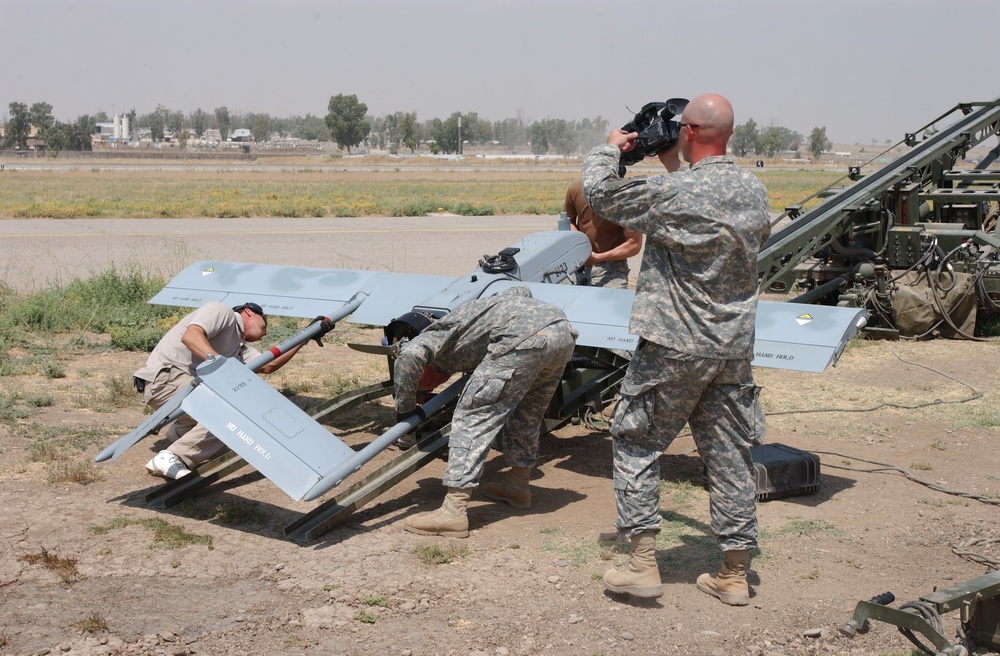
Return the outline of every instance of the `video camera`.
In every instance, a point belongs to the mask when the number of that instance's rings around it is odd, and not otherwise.
[[[638,136],[635,140],[635,149],[622,153],[620,157],[619,173],[624,177],[626,167],[641,161],[648,156],[655,156],[660,152],[674,146],[679,139],[680,126],[678,122],[670,119],[682,113],[688,103],[688,99],[674,98],[664,102],[649,102],[636,114],[632,120],[621,128],[626,133],[637,132]]]

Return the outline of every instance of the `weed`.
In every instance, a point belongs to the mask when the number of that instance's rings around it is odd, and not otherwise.
[[[109,627],[105,619],[95,613],[85,619],[71,624],[72,627],[86,633],[95,633],[99,631],[107,631]]]
[[[375,606],[383,608],[387,606],[387,598],[381,594],[378,594],[367,597],[364,602],[369,606]]]
[[[414,552],[423,563],[427,565],[438,565],[451,563],[454,559],[468,555],[469,551],[467,546],[463,543],[449,542],[443,547],[436,544],[425,544],[419,545],[415,548]]]
[[[306,649],[311,646],[312,643],[298,635],[285,635],[282,639],[284,644],[290,647],[294,647],[300,649]]]
[[[48,472],[47,483],[52,484],[75,483],[82,485],[88,485],[102,480],[102,474],[90,459],[74,462],[59,461],[51,464]]]
[[[565,531],[560,527],[547,527],[540,530],[543,535],[560,536],[565,535]]]
[[[559,556],[573,567],[579,567],[586,564],[596,558],[604,558],[602,548],[599,542],[583,539],[578,539],[567,541],[557,541],[551,540],[543,543],[542,548]]]
[[[375,612],[366,610],[361,610],[354,615],[354,619],[363,623],[372,624],[376,623],[377,619],[377,615]]]
[[[924,462],[915,462],[910,465],[911,469],[924,471],[928,471],[932,469],[932,465],[928,463]]]
[[[76,455],[97,443],[104,442],[107,438],[107,431],[102,429],[67,426],[48,426],[32,423],[31,425],[18,427],[18,432],[30,440],[27,449],[29,462],[54,463]]]
[[[24,408],[18,407],[19,395],[16,393],[4,394],[0,394],[0,423],[13,424],[17,420],[28,416],[29,414]]]
[[[221,524],[231,526],[249,525],[260,526],[266,525],[269,520],[267,513],[261,510],[258,503],[250,502],[228,501],[217,504],[211,509],[201,507],[193,500],[189,499],[182,502],[178,507],[178,511],[185,516],[194,519],[203,521],[216,520]]]
[[[44,375],[50,379],[60,379],[66,376],[65,370],[60,363],[53,361],[46,361],[42,367]]]
[[[25,404],[33,408],[52,407],[55,402],[53,395],[48,392],[39,392],[25,395],[24,399]]]
[[[182,526],[171,524],[160,518],[143,519],[137,520],[121,517],[116,517],[105,526],[90,526],[87,531],[98,535],[105,534],[113,530],[135,525],[143,526],[152,529],[154,533],[153,547],[168,549],[173,549],[194,544],[205,544],[210,550],[214,548],[212,543],[214,539],[209,535],[200,535],[187,532]]]
[[[25,554],[18,559],[31,565],[40,564],[44,567],[56,573],[64,583],[72,583],[78,579],[79,573],[76,566],[77,562],[76,558],[63,558],[55,555],[49,552],[43,547],[39,553],[35,554]]]
[[[685,509],[692,506],[694,502],[707,494],[699,485],[687,480],[677,481],[678,482],[661,481],[661,498],[664,505],[669,505],[679,509]]]
[[[798,518],[792,518],[783,527],[766,531],[762,531],[764,539],[775,538],[787,535],[792,535],[798,537],[809,537],[824,533],[830,534],[839,540],[844,538],[843,532],[838,529],[831,523],[825,520],[816,519],[810,520]]]

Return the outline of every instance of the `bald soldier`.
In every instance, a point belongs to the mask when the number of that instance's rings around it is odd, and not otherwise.
[[[710,93],[690,100],[681,117],[678,144],[656,155],[669,173],[623,180],[618,173],[620,153],[633,151],[638,134],[612,130],[605,145],[594,148],[584,161],[583,183],[586,200],[603,218],[647,236],[630,322],[630,331],[641,338],[621,386],[621,399],[612,418],[614,484],[619,532],[631,541],[632,557],[625,569],[609,569],[602,579],[607,590],[639,597],[661,597],[663,588],[655,557],[655,538],[660,529],[659,498],[659,457],[687,422],[707,471],[710,497],[710,526],[725,557],[717,575],[701,574],[696,587],[730,605],[749,604],[746,570],[751,552],[757,545],[756,494],[751,448],[762,441],[764,422],[751,369],[757,302],[757,255],[770,233],[769,201],[763,183],[725,154],[734,123],[733,107],[725,97]],[[691,166],[682,170],[679,155]]]

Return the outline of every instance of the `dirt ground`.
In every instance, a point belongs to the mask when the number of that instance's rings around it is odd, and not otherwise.
[[[663,456],[663,525],[657,552],[667,594],[656,602],[630,603],[604,593],[599,578],[605,569],[627,561],[608,535],[614,518],[609,435],[572,424],[543,439],[541,464],[533,479],[534,508],[519,512],[474,494],[469,516],[474,529],[467,540],[430,539],[402,531],[402,518],[440,505],[444,464],[439,458],[313,542],[303,544],[284,539],[282,528],[320,503],[294,502],[262,476],[246,469],[216,483],[192,500],[166,510],[150,509],[143,497],[160,484],[142,466],[165,441],[151,436],[114,463],[88,464],[99,450],[139,424],[145,417],[137,394],[111,393],[113,377],[125,377],[142,363],[145,354],[108,352],[67,342],[57,363],[63,377],[46,377],[43,367],[0,378],[0,395],[16,400],[0,423],[0,654],[343,654],[511,656],[533,654],[599,655],[656,654],[911,654],[914,646],[892,626],[876,622],[869,633],[849,639],[838,632],[859,601],[890,590],[901,603],[984,574],[999,557],[996,502],[1000,498],[997,342],[854,342],[836,367],[817,375],[757,368],[768,418],[768,440],[819,454],[823,477],[818,492],[759,503],[761,547],[751,566],[752,599],[749,607],[730,608],[694,588],[695,577],[718,566],[720,558],[708,529],[708,502],[693,441],[682,433]],[[289,366],[266,379],[304,403],[322,398],[314,383],[353,372],[361,384],[382,379],[382,359],[346,349],[345,340],[374,339],[376,334],[339,326],[322,350],[310,344]],[[367,443],[393,420],[387,400],[366,404],[332,429],[351,445]],[[157,538],[170,528],[186,530],[187,542],[173,548]],[[978,538],[980,559],[955,554],[960,546]],[[958,615],[944,615],[944,635],[954,641]],[[484,480],[502,467],[502,455],[492,455]],[[451,555],[451,562],[436,565],[432,557]]]

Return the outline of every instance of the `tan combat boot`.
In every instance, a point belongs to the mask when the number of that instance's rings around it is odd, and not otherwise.
[[[663,595],[664,591],[655,556],[656,532],[648,531],[631,537],[632,551],[632,556],[628,566],[619,571],[613,568],[604,573],[603,580],[605,589],[613,593],[626,594],[643,598],[657,598]]]
[[[487,498],[505,502],[517,509],[531,509],[531,492],[529,486],[529,480],[533,468],[511,467],[510,470],[501,475],[499,481],[491,483],[484,484],[482,488],[483,493]]]
[[[699,576],[697,580],[697,589],[716,597],[726,604],[737,606],[749,605],[749,588],[746,576],[746,570],[751,550],[726,550],[723,565],[715,578],[707,573]]]
[[[438,510],[415,515],[406,519],[404,523],[404,529],[408,532],[425,535],[435,535],[445,537],[465,538],[469,536],[468,527],[467,508],[470,497],[470,491],[450,487],[443,504]]]

